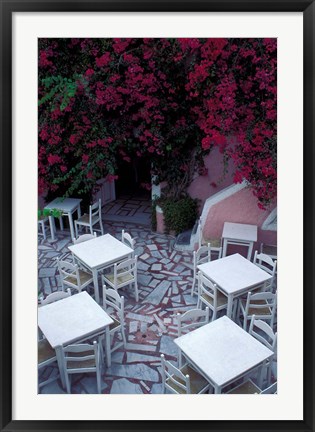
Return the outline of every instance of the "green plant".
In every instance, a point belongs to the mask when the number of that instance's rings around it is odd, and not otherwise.
[[[171,197],[161,197],[155,201],[155,205],[159,205],[163,209],[165,229],[166,233],[171,233],[169,232],[174,231],[176,235],[188,229],[192,228],[198,216],[198,200],[194,199],[187,195],[177,200]]]
[[[62,211],[58,209],[38,209],[38,219],[42,218],[40,217],[45,217],[52,216],[58,218],[61,216],[62,216]]]

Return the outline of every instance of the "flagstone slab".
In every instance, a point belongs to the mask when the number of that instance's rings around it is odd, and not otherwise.
[[[143,394],[142,390],[140,385],[131,382],[125,378],[123,378],[113,381],[113,382],[110,393],[113,394]]]
[[[145,301],[152,304],[158,305],[162,300],[167,291],[171,284],[171,282],[164,280],[146,297]]]
[[[160,348],[159,350],[160,352],[176,358],[178,357],[178,349],[173,340],[174,339],[167,335],[163,335],[161,338],[160,343]]]
[[[159,357],[155,356],[153,356],[137,353],[129,353],[128,351],[127,356],[127,363],[146,362],[155,362],[159,360]]]
[[[159,375],[157,371],[144,364],[129,364],[127,365],[113,365],[109,368],[106,369],[106,374],[109,375],[128,378],[141,380],[155,382],[159,382]]]

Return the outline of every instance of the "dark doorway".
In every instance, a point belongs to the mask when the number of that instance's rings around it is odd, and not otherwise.
[[[152,193],[144,187],[145,183],[151,185],[151,164],[148,160],[141,158],[135,158],[128,162],[121,160],[118,163],[118,170],[117,172],[118,178],[115,183],[116,185],[116,198],[136,197],[144,199],[150,199]]]

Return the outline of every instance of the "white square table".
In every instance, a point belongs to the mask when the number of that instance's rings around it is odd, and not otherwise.
[[[247,259],[251,260],[252,251],[254,242],[257,242],[257,226],[253,225],[237,223],[225,222],[222,235],[223,243],[223,247],[222,256],[225,258],[228,244],[231,244],[243,246],[247,246],[248,250]]]
[[[227,316],[231,317],[234,298],[235,298],[245,293],[260,288],[273,277],[270,274],[260,268],[239,254],[234,254],[223,258],[198,265],[197,268],[209,279],[216,284],[219,290],[228,297]]]
[[[242,377],[248,373],[265,364],[268,359],[272,357],[274,353],[227,317],[224,316],[216,320],[174,340],[175,343],[186,357],[196,368],[211,384],[214,388],[216,393],[221,393],[224,387]]]
[[[65,384],[65,377],[64,373],[62,347],[89,337],[89,336],[101,334],[105,332],[108,339],[109,335],[109,325],[114,322],[111,317],[97,304],[87,292],[80,293],[38,308],[38,325],[52,347],[55,349],[63,388]],[[111,363],[110,350],[106,353],[107,363],[109,367]]]
[[[105,235],[97,237],[91,240],[77,244],[69,246],[69,249],[72,253],[74,257],[92,272],[95,292],[95,298],[98,303],[99,301],[98,271],[106,266],[122,260],[132,254],[135,251],[111,235],[106,233]]]
[[[82,217],[81,216],[81,211],[80,204],[82,200],[74,198],[66,198],[58,197],[44,207],[50,210],[54,209],[61,210],[62,214],[68,216],[69,222],[70,231],[72,240],[75,238],[73,222],[73,218],[72,215],[77,211],[78,218]],[[55,230],[54,217],[49,215],[49,220],[51,232],[52,240],[55,241]],[[60,217],[61,225],[61,229],[63,229],[62,223],[62,219]]]

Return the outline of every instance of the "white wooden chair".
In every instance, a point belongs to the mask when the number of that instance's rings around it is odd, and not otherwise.
[[[183,314],[178,313],[176,316],[177,320],[178,330],[178,338],[183,334],[209,323],[209,307],[206,307],[205,310],[199,309],[193,309],[189,310]],[[179,351],[179,368],[182,364],[182,354],[180,349]]]
[[[109,315],[114,321],[109,327],[109,331],[108,336],[106,340],[106,352],[113,352],[122,347],[126,348],[125,324],[124,313],[124,297],[119,295],[118,292],[111,288],[107,288],[104,284],[103,289],[103,308]],[[120,330],[122,337],[122,342],[111,346],[111,337]]]
[[[71,291],[69,287],[67,290],[68,291],[58,291],[48,295],[46,298],[41,300],[41,306],[43,306],[54,302],[68,297],[71,296]]]
[[[47,339],[42,336],[40,329],[39,330],[40,339],[38,341],[38,370],[42,368],[50,365],[57,361],[55,350],[51,346],[47,340]],[[45,299],[41,300],[40,307],[60,300],[67,297],[71,296],[71,292],[68,288],[67,292],[59,291],[48,295]],[[45,385],[58,379],[59,375],[58,375],[41,382],[38,385],[38,389]]]
[[[198,250],[193,252],[193,283],[191,291],[191,296],[194,296],[194,294],[198,294],[198,271],[197,266],[204,263],[211,261],[211,247],[209,242],[206,246],[202,246],[198,248]],[[195,290],[195,287],[197,281],[197,290]]]
[[[199,236],[198,234],[199,244],[199,248],[204,245],[207,245],[209,242],[211,245],[211,252],[213,252],[217,253],[219,259],[220,258],[222,257],[222,240],[221,238],[217,238],[205,239],[204,237],[202,223],[200,217],[198,225],[198,230]]]
[[[47,228],[49,228],[49,220],[48,216],[40,216],[40,218],[38,220],[38,235],[42,236],[45,241],[47,237],[46,234],[46,228],[45,224],[48,223]]]
[[[270,274],[272,277],[264,286],[264,290],[266,291],[270,290],[271,292],[273,289],[277,266],[277,261],[272,259],[272,257],[266,254],[262,253],[258,253],[258,251],[255,251],[253,263],[263,270]]]
[[[137,255],[133,258],[129,258],[119,263],[115,263],[113,269],[113,273],[107,273],[102,275],[102,283],[108,286],[108,285],[116,291],[121,288],[126,286],[134,284],[135,288],[135,297],[137,302],[139,300],[137,280]]]
[[[227,394],[275,394],[277,391],[277,382],[276,382],[272,384],[268,387],[263,390],[262,390],[250,379],[249,379],[228,391]]]
[[[127,246],[134,250],[135,248],[135,239],[132,238],[131,235],[123,230],[122,231],[122,243],[123,243]],[[134,258],[134,252],[128,257],[133,258]]]
[[[101,391],[101,353],[100,346],[98,342],[94,341],[92,345],[86,343],[69,345],[63,348],[63,358],[66,382],[67,393],[71,393],[71,389],[69,375],[96,372],[97,390],[100,395]]]
[[[251,321],[249,329],[249,334],[250,334],[272,351],[275,353],[272,359],[266,363],[267,371],[267,383],[271,383],[272,363],[274,360],[276,363],[277,355],[277,333],[273,331],[273,330],[266,322],[259,319],[253,314]]]
[[[45,367],[57,362],[56,354],[54,349],[51,346],[47,340],[47,339],[43,338],[38,340],[38,370]],[[44,381],[38,382],[38,389],[58,379],[59,375],[58,373],[58,375],[51,378],[49,378]]]
[[[94,290],[93,279],[93,275],[85,270],[80,269],[77,265],[67,261],[60,260],[57,257],[57,263],[61,281],[63,291],[65,290],[65,286],[72,288],[80,292],[89,285],[92,284]]]
[[[100,231],[102,235],[104,234],[101,211],[101,199],[98,200],[98,201],[93,204],[89,206],[89,212],[87,215],[86,213],[76,220],[75,221],[75,227],[76,237],[78,237],[78,226],[82,226],[86,227],[90,229],[90,232],[93,236],[93,226],[95,231]],[[96,230],[95,225],[99,224],[101,229],[97,229]]]
[[[243,326],[244,330],[247,330],[247,322],[252,319],[253,314],[258,319],[270,322],[270,326],[273,327],[276,312],[277,302],[277,297],[276,293],[268,292],[267,291],[254,293],[248,292],[246,300],[241,298],[239,299],[238,316],[239,321],[242,315],[243,317]]]
[[[260,253],[265,254],[269,256],[274,260],[277,260],[277,245],[267,244],[266,244],[262,242],[260,246]]]
[[[91,240],[97,237],[97,235],[95,231],[94,234],[85,234],[81,235],[75,239],[73,239],[73,244],[78,244],[87,241]]]
[[[199,394],[207,392],[209,390],[210,386],[209,382],[201,375],[196,371],[189,366],[190,365],[185,365],[179,369],[169,362],[170,361],[165,360],[165,356],[161,354],[162,375],[163,391],[165,393],[167,388],[171,392],[177,394]]]
[[[199,309],[193,309],[189,310],[183,314],[178,313],[176,316],[178,328],[178,336],[179,338],[182,334],[190,331],[208,323],[209,323],[209,307],[206,307],[205,310]]]
[[[200,272],[198,274],[198,297],[197,308],[202,308],[202,304],[204,304],[212,310],[212,321],[216,320],[217,312],[222,310],[227,309],[227,305],[228,299],[223,293],[218,290],[216,284],[213,283]]]

